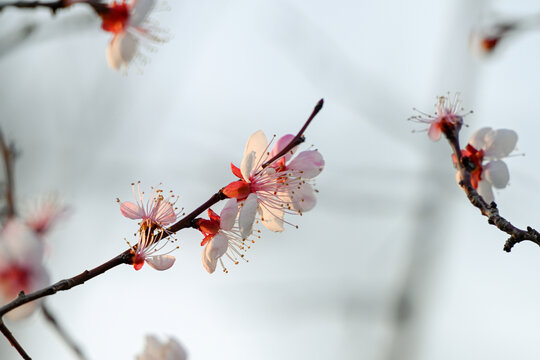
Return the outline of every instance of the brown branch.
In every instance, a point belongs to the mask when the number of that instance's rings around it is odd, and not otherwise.
[[[105,4],[99,0],[89,0],[83,1],[73,2],[66,0],[57,0],[55,1],[46,2],[42,1],[17,1],[6,3],[0,4],[0,12],[7,7],[14,7],[24,9],[46,8],[50,9],[53,16],[60,9],[66,8],[76,3],[80,3],[89,5],[98,15],[103,13],[107,11],[109,7],[106,2]]]
[[[31,360],[31,357],[26,353],[24,349],[18,342],[7,327],[5,325],[2,320],[1,322],[0,320],[0,332],[8,339],[10,343],[17,351],[21,356],[23,359],[27,360]]]
[[[479,209],[482,214],[488,218],[488,223],[495,226],[500,230],[510,235],[503,248],[505,252],[510,252],[515,244],[519,243],[526,240],[531,241],[540,246],[540,233],[536,230],[530,227],[525,230],[520,229],[511,224],[508,220],[501,216],[495,202],[487,203],[478,193],[471,184],[471,172],[473,164],[470,164],[467,158],[462,156],[458,135],[459,135],[459,129],[448,129],[444,133],[451,147],[456,158],[456,166],[461,175],[460,187],[463,189],[472,205]]]
[[[45,318],[49,323],[56,331],[65,343],[76,355],[80,360],[85,360],[87,359],[82,350],[75,342],[63,327],[59,323],[46,304],[42,301],[41,308],[42,312]]]
[[[5,187],[5,195],[7,211],[7,216],[10,217],[14,216],[16,212],[15,208],[14,197],[13,167],[13,163],[14,155],[13,147],[8,146],[4,139],[2,132],[0,130],[0,151],[1,149],[4,164],[6,180]]]
[[[270,165],[273,162],[284,155],[289,151],[295,147],[299,145],[305,141],[303,134],[311,122],[322,108],[324,103],[324,99],[320,99],[309,117],[301,129],[295,137],[291,141],[288,145],[277,154],[269,160],[265,162],[262,166],[263,169]]]

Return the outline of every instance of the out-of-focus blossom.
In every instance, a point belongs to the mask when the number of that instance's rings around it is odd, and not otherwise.
[[[475,166],[471,173],[471,184],[478,192],[487,203],[491,203],[494,199],[492,187],[499,189],[506,187],[509,181],[509,173],[507,165],[501,159],[508,156],[515,149],[518,137],[515,131],[507,129],[500,129],[494,130],[489,127],[485,127],[476,131],[471,137],[467,146],[462,152],[462,156]],[[463,179],[459,171],[456,175],[456,179],[458,183]]]
[[[26,224],[38,234],[41,236],[45,235],[56,222],[59,219],[67,213],[67,207],[62,205],[53,197],[43,198],[35,207],[35,208],[26,215]]]
[[[507,23],[497,23],[475,29],[470,33],[469,43],[470,51],[475,55],[482,58],[493,54],[496,48],[498,48],[502,40],[506,38],[512,31],[516,29],[516,24],[509,22]]]
[[[49,279],[48,273],[43,264],[44,245],[37,233],[30,228],[22,221],[16,218],[9,218],[0,232],[0,301],[2,304],[13,300],[22,291],[29,293],[39,289],[48,285]],[[34,301],[24,305],[8,313],[7,316],[11,318],[20,318],[29,315],[34,309],[39,302]]]
[[[176,201],[175,196],[171,193],[167,199],[163,195],[163,190],[151,187],[152,193],[145,202],[144,193],[140,189],[140,181],[136,184],[132,182],[132,188],[136,203],[128,201],[122,202],[118,199],[117,200],[120,204],[120,211],[127,218],[135,220],[142,220],[139,224],[142,231],[148,228],[161,228],[176,221],[177,215],[176,216],[174,205]]]
[[[188,358],[186,350],[183,347],[177,340],[173,338],[169,338],[167,342],[161,343],[156,337],[152,335],[147,335],[145,339],[145,347],[142,353],[136,356],[136,360],[185,360]]]
[[[126,70],[129,65],[137,56],[141,56],[139,52],[140,43],[144,42],[147,47],[152,47],[150,43],[158,43],[166,41],[166,37],[160,36],[162,30],[148,19],[150,13],[156,4],[156,0],[135,0],[129,1],[123,0],[121,1],[115,1],[108,5],[105,9],[100,11],[100,15],[102,19],[102,28],[106,31],[111,32],[114,34],[106,53],[108,62],[111,68],[116,70],[121,69]]]
[[[243,238],[247,238],[252,231],[252,227],[258,211],[262,225],[272,231],[283,231],[284,213],[300,214],[313,208],[316,204],[316,200],[311,182],[324,168],[324,161],[320,153],[316,150],[303,151],[292,159],[295,149],[276,159],[266,166],[263,165],[270,160],[288,145],[294,136],[286,135],[277,141],[272,151],[268,151],[269,145],[266,137],[263,132],[259,130],[250,137],[246,145],[240,168],[231,164],[232,172],[241,180],[233,182],[223,189],[223,193],[228,197],[237,199],[240,203],[239,226]]]
[[[229,199],[226,203],[219,216],[211,209],[208,210],[209,219],[197,219],[197,227],[205,236],[201,244],[202,246],[206,245],[202,253],[202,262],[205,269],[210,273],[214,273],[218,260],[225,272],[228,272],[221,259],[224,255],[235,264],[239,264],[239,259],[243,259],[245,250],[249,248],[245,240],[242,236],[236,223],[238,211],[237,199]]]
[[[463,117],[469,113],[462,113],[463,109],[460,106],[459,94],[456,94],[452,100],[449,96],[440,96],[435,106],[436,108],[436,113],[432,115],[415,109],[419,114],[411,117],[408,119],[410,120],[422,123],[429,124],[428,133],[429,138],[434,141],[438,141],[440,139],[441,133],[450,134],[456,134],[456,132],[460,130],[463,123]]]

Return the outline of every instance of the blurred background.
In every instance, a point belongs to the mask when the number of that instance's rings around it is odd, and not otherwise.
[[[318,205],[313,211],[289,220],[300,226],[276,235],[267,230],[247,254],[249,262],[209,275],[201,265],[201,233],[190,229],[180,232],[176,265],[162,273],[145,266],[139,273],[128,266],[120,266],[86,284],[46,299],[50,308],[91,359],[131,359],[142,350],[145,334],[176,337],[187,349],[191,359],[377,359],[539,359],[540,248],[530,243],[518,244],[510,255],[502,251],[506,236],[488,224],[457,186],[447,143],[433,143],[421,131],[425,126],[407,121],[413,106],[431,113],[437,95],[460,91],[464,109],[474,110],[461,134],[463,144],[477,127],[512,128],[519,133],[519,156],[507,160],[511,175],[511,186],[495,194],[502,213],[518,227],[540,226],[535,194],[540,182],[538,137],[540,32],[520,33],[489,59],[476,59],[468,49],[470,30],[497,14],[512,17],[540,14],[539,1],[319,1],[277,0],[169,1],[170,11],[155,11],[152,16],[171,36],[170,42],[157,46],[157,52],[143,51],[149,63],[129,69],[127,77],[108,68],[104,52],[112,35],[101,30],[99,19],[82,4],[52,15],[46,10],[5,9],[0,16],[0,127],[21,152],[15,167],[17,203],[22,210],[44,194],[56,193],[72,214],[49,234],[47,264],[53,281],[72,276],[107,261],[127,248],[124,240],[136,231],[136,223],[121,216],[115,199],[132,200],[130,183],[139,179],[144,187],[160,184],[180,195],[179,205],[189,212],[233,179],[229,162],[240,162],[248,135],[261,128],[267,135],[297,132],[321,96],[326,105],[307,131],[306,149],[311,143],[325,156],[326,168],[317,179]],[[34,359],[70,359],[75,358],[38,312],[27,319],[7,325]],[[5,339],[0,341],[0,359],[20,358]]]

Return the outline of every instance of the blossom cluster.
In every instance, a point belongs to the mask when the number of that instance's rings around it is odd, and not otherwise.
[[[224,272],[228,271],[223,262],[223,258],[228,259],[237,265],[258,235],[260,230],[254,231],[254,223],[260,223],[269,230],[276,232],[283,232],[285,224],[294,225],[285,219],[285,215],[301,215],[315,206],[316,200],[313,179],[324,169],[324,160],[318,150],[306,150],[296,154],[297,146],[291,146],[295,136],[286,135],[277,140],[271,150],[267,139],[262,131],[256,131],[249,139],[246,145],[240,167],[231,164],[232,172],[238,179],[225,186],[220,192],[228,199],[219,215],[209,208],[207,212],[209,218],[195,218],[191,225],[204,235],[201,245],[205,247],[202,253],[202,264],[209,273],[213,273],[219,262]],[[157,270],[166,270],[174,264],[174,257],[170,253],[173,249],[160,252],[172,238],[166,227],[177,220],[174,194],[165,199],[161,190],[154,189],[148,200],[144,201],[144,193],[140,191],[139,185],[132,184],[136,202],[120,202],[120,211],[127,218],[139,220],[138,241],[132,248],[134,269],[140,269],[145,262]]]
[[[509,156],[516,147],[518,137],[515,131],[508,129],[499,129],[495,130],[489,127],[483,127],[473,133],[466,147],[460,150],[461,162],[465,164],[470,174],[471,185],[486,202],[490,203],[494,201],[493,188],[500,189],[504,188],[508,185],[510,177],[508,167],[502,159]],[[420,114],[409,119],[419,122],[429,124],[428,135],[431,140],[437,141],[443,133],[452,144],[459,144],[459,132],[463,124],[463,117],[468,114],[463,114],[457,93],[452,101],[446,96],[439,97],[436,107],[436,114],[432,115],[420,112]],[[459,185],[464,179],[464,173],[458,169],[456,179]],[[453,154],[452,158],[456,168],[458,160],[457,154]]]

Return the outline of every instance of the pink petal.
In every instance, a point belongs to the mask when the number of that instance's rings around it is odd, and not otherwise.
[[[490,127],[483,127],[474,132],[471,137],[468,144],[472,145],[475,149],[479,150],[481,149],[485,149],[486,143],[486,135],[491,132],[492,132],[492,128]]]
[[[167,225],[172,223],[176,221],[176,215],[173,206],[170,202],[162,200],[164,201],[158,201],[158,203],[155,207],[153,211],[154,215],[152,217],[154,221],[161,225]]]
[[[486,136],[486,141],[485,156],[498,159],[508,156],[515,148],[517,143],[518,137],[516,132],[512,130],[506,129],[499,129],[494,131],[487,133]]]
[[[220,228],[226,230],[231,230],[234,225],[236,218],[238,214],[238,204],[236,199],[229,199],[226,203],[223,209],[220,214]]]
[[[483,174],[486,180],[490,182],[496,188],[501,189],[507,186],[509,179],[509,171],[507,165],[503,161],[499,160],[495,160],[490,162],[484,166],[483,170]]]
[[[299,176],[304,178],[309,179],[313,178],[320,174],[324,167],[325,162],[321,154],[316,150],[308,150],[300,153],[291,161],[287,168],[295,172],[300,172]]]
[[[285,148],[290,142],[294,139],[295,135],[289,134],[287,134],[278,139],[275,144],[268,157],[269,159],[272,158]],[[292,156],[297,149],[297,146],[292,149],[292,153],[288,152],[285,156],[285,160],[288,161]]]
[[[147,261],[148,265],[157,270],[161,271],[166,270],[172,267],[175,262],[175,257],[170,255],[155,255],[157,256],[153,256],[146,258],[146,263]]]
[[[207,254],[209,249],[207,245],[203,250],[202,253],[202,262],[203,266],[207,271],[210,274],[214,272],[217,264],[217,259],[210,259]]]
[[[311,185],[306,183],[302,185],[300,189],[295,189],[294,194],[290,193],[289,196],[291,200],[293,208],[302,212],[308,211],[314,208],[317,202],[314,191]]]
[[[244,157],[241,164],[240,168],[245,180],[249,179],[249,175],[259,166],[261,165],[267,157],[266,153],[268,145],[267,139],[264,133],[260,130],[250,136],[246,145],[244,152]]]
[[[279,209],[275,208],[270,209],[262,205],[259,208],[259,212],[261,217],[261,221],[264,226],[268,229],[275,232],[280,232],[284,230],[283,225],[283,219],[284,213],[283,209]]]
[[[440,123],[438,122],[433,122],[430,126],[428,130],[428,137],[433,141],[437,141],[440,139],[441,133]]]
[[[123,215],[128,218],[133,220],[137,219],[141,219],[146,216],[145,215],[144,209],[143,209],[138,205],[128,201],[120,203],[120,210],[122,214]]]
[[[257,195],[255,193],[251,193],[246,199],[241,207],[238,221],[241,234],[244,239],[248,238],[252,231],[253,225],[257,211],[258,205]]]

